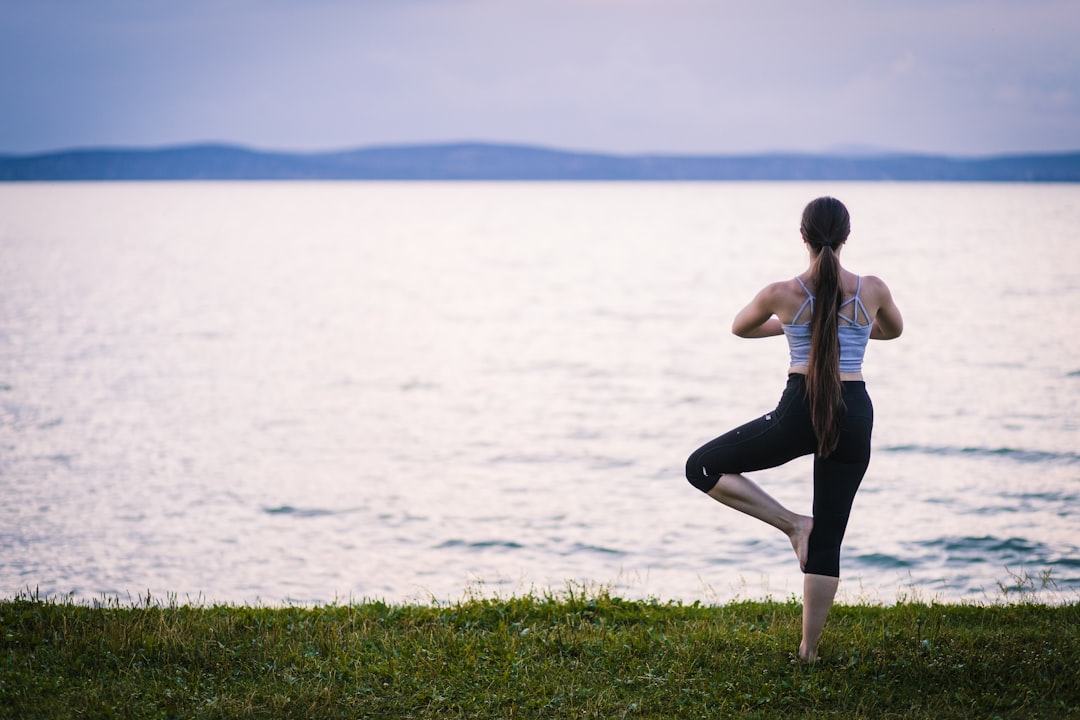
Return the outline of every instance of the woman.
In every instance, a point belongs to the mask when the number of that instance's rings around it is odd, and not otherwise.
[[[715,439],[695,451],[687,461],[686,474],[691,484],[720,502],[778,528],[788,536],[804,573],[803,619],[799,658],[807,662],[816,660],[820,635],[838,587],[840,548],[854,497],[869,463],[873,409],[863,381],[862,362],[868,339],[892,339],[902,334],[903,320],[886,284],[874,276],[859,276],[842,267],[838,258],[851,229],[848,211],[840,201],[826,196],[812,201],[803,212],[801,233],[810,255],[809,268],[796,278],[767,285],[736,317],[731,330],[740,337],[755,338],[785,334],[792,354],[787,386],[776,409]],[[812,518],[788,510],[742,473],[774,467],[808,454],[814,454],[814,494]]]

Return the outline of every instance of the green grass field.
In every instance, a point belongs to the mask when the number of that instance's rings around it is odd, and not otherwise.
[[[0,601],[0,718],[534,718],[1080,718],[1080,604],[1046,605],[1023,602],[985,605],[915,604],[835,606],[821,643],[822,660],[811,666],[794,662],[802,612],[797,602],[737,602],[715,606],[623,600],[606,594],[569,591],[563,594],[502,599],[467,599],[449,606],[392,605],[376,602],[308,608],[158,605],[152,602],[96,606],[22,598]]]

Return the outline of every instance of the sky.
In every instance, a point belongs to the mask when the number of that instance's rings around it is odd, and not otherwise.
[[[89,146],[152,147],[200,142],[228,142],[263,150],[318,151],[387,145],[465,141],[506,142],[621,154],[732,154],[777,151],[892,150],[964,156],[1080,150],[1080,0],[407,0],[0,0],[0,153],[29,153]]]

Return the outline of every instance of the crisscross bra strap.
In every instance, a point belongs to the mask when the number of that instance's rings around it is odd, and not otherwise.
[[[861,276],[857,277],[857,288],[854,296],[848,300],[843,302],[840,307],[841,311],[840,318],[845,321],[848,325],[860,327],[865,326],[870,324],[870,319],[865,307],[860,298],[861,286]],[[852,317],[848,317],[842,313],[843,308],[850,304],[854,305]],[[864,323],[859,323],[860,313],[865,321]]]
[[[804,291],[807,295],[807,299],[801,305],[795,315],[791,323],[792,325],[797,324],[800,317],[806,308],[809,307],[811,312],[813,311],[814,297],[813,295],[802,281],[800,277],[796,276],[796,279]]]
[[[858,276],[856,293],[853,297],[843,302],[840,306],[839,318],[848,325],[860,327],[870,324],[870,319],[867,311],[860,298],[861,288],[861,276]],[[807,295],[807,298],[799,308],[794,317],[791,324],[798,324],[799,319],[808,306],[813,313],[815,298],[800,277],[796,276],[797,281]],[[842,311],[848,304],[855,304],[852,317],[845,316]],[[860,323],[860,314],[865,322]]]

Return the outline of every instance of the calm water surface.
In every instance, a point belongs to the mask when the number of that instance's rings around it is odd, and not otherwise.
[[[784,340],[741,340],[727,332],[734,313],[766,282],[789,277],[805,267],[797,220],[806,201],[827,192],[846,201],[854,218],[844,264],[888,281],[908,323],[901,340],[870,345],[865,372],[877,415],[872,464],[855,505],[842,556],[843,599],[891,602],[900,597],[997,602],[1018,577],[1041,599],[1075,601],[1080,593],[1080,343],[1073,318],[1080,305],[1080,186],[955,184],[110,183],[0,186],[0,597],[31,591],[88,600],[153,595],[214,602],[442,601],[602,583],[621,596],[707,601],[798,594],[802,579],[785,537],[704,497],[681,478],[685,456],[702,442],[775,406],[786,378]],[[810,459],[753,477],[794,510],[810,511]]]

